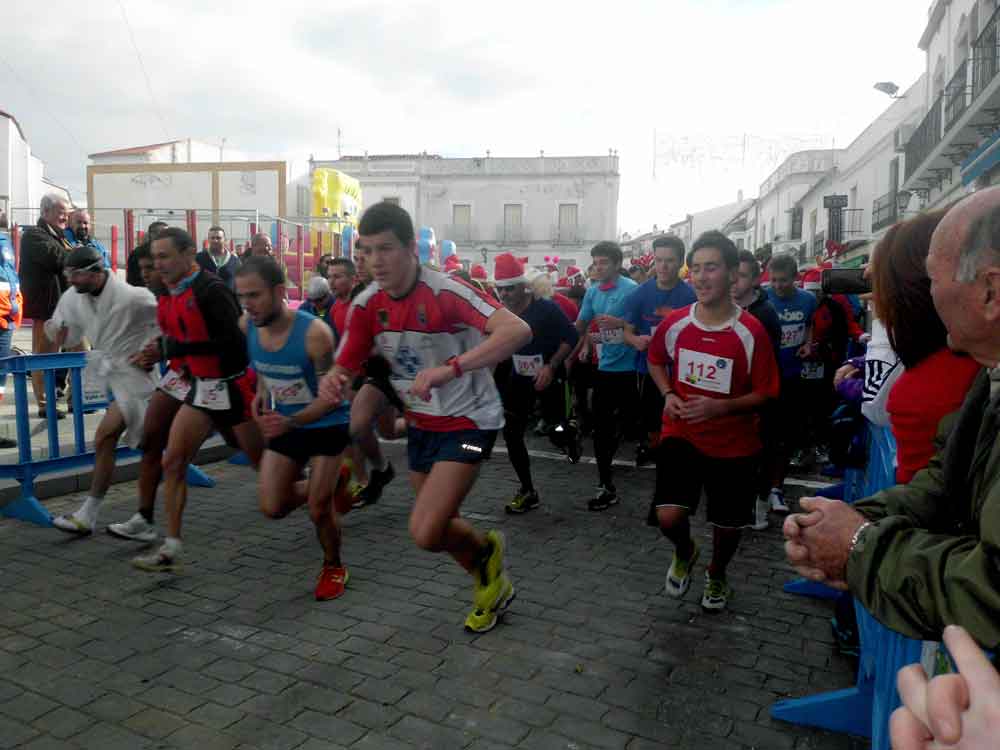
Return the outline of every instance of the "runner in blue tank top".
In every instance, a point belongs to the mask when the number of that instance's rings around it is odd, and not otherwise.
[[[346,403],[335,403],[318,396],[318,380],[331,366],[334,348],[330,327],[310,313],[292,311],[285,302],[284,274],[274,260],[265,256],[248,259],[236,274],[237,294],[246,311],[240,322],[247,336],[250,361],[258,376],[257,394],[253,404],[253,414],[268,444],[260,463],[258,492],[261,511],[270,518],[281,518],[306,503],[324,554],[324,564],[314,592],[318,600],[333,599],[343,594],[349,574],[341,559],[341,532],[338,514],[347,513],[353,501],[340,477],[341,458],[349,443],[349,410]],[[304,466],[312,462],[308,480],[298,481]]]

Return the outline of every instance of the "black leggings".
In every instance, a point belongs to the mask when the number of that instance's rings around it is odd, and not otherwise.
[[[612,463],[622,438],[631,425],[635,425],[637,417],[636,406],[638,397],[635,371],[614,372],[600,371],[596,375],[594,398],[594,450],[601,484],[607,487],[612,485]]]
[[[503,372],[498,377],[505,413],[505,423],[503,434],[510,461],[520,482],[522,490],[530,491],[534,490],[530,468],[530,460],[524,436],[533,413],[536,399],[540,400],[543,418],[547,425],[560,428],[566,432],[566,388],[564,379],[557,378],[542,392],[535,391],[532,379]]]

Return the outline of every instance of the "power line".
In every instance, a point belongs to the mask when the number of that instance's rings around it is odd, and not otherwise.
[[[145,81],[151,104],[163,130],[167,141],[171,138],[161,111],[154,96],[151,82],[138,46],[122,0],[118,0],[118,4],[143,76]]]

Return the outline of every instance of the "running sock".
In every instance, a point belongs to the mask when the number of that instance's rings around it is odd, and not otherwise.
[[[152,508],[148,509],[140,508],[138,512],[149,524],[153,525],[154,512]]]
[[[76,518],[93,528],[96,524],[98,513],[100,506],[103,501],[103,497],[87,496],[82,506],[75,513]]]
[[[163,553],[172,558],[175,558],[179,556],[182,550],[182,542],[180,538],[166,537],[161,548]]]

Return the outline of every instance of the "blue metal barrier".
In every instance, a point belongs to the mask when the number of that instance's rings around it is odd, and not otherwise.
[[[0,358],[0,371],[9,375],[14,381],[18,462],[0,464],[0,478],[17,480],[21,485],[21,497],[0,507],[0,515],[50,527],[52,521],[51,513],[36,499],[34,482],[39,475],[80,467],[93,466],[95,452],[87,449],[84,425],[84,413],[106,407],[108,403],[84,405],[82,371],[86,363],[86,354],[82,352],[37,355],[20,355]],[[48,457],[36,459],[32,455],[28,384],[31,372],[43,371],[46,397],[46,425],[48,433]],[[62,456],[59,441],[55,376],[56,370],[68,370],[70,379],[72,399],[73,453]],[[215,482],[195,465],[189,465],[187,474],[188,482],[194,486],[213,487]],[[116,450],[116,460],[138,456],[142,452],[119,446]]]
[[[881,625],[859,602],[855,600],[855,610],[861,644],[860,666],[855,687],[797,699],[778,701],[770,708],[773,719],[871,738],[873,750],[890,750],[889,721],[891,714],[900,704],[895,677],[902,667],[920,661],[923,647],[923,641],[910,639]],[[895,484],[895,441],[889,428],[869,425],[869,461],[859,495],[851,500],[869,496]]]

